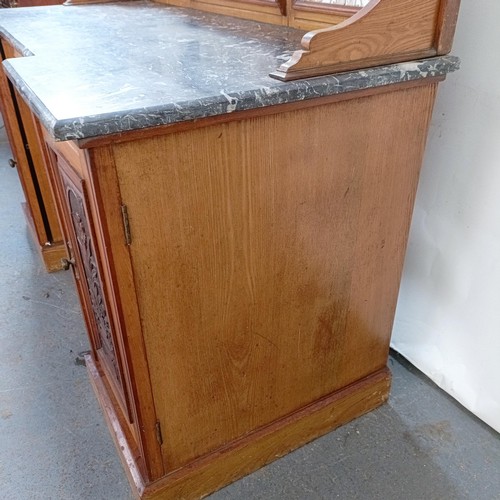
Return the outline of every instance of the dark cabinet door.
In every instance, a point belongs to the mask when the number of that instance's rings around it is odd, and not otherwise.
[[[80,289],[80,295],[89,331],[94,354],[103,370],[124,413],[132,421],[123,364],[118,347],[116,332],[110,312],[110,308],[102,278],[102,271],[99,258],[96,252],[95,238],[89,206],[85,183],[62,158],[58,157],[57,164],[65,206],[69,237],[68,245],[73,265],[73,270]]]

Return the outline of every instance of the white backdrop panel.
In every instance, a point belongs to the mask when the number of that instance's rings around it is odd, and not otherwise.
[[[500,18],[500,2],[496,0],[482,0],[478,2],[463,1],[453,50],[462,60],[462,69],[441,85],[434,113],[417,199],[394,327],[392,345],[440,386],[495,429],[500,431],[500,32],[497,22]]]

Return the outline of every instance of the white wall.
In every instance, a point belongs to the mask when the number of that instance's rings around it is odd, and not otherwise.
[[[463,0],[452,53],[462,58],[462,69],[448,77],[439,90],[418,192],[393,334],[393,346],[444,389],[491,426],[500,431],[500,27],[500,0],[467,1]]]

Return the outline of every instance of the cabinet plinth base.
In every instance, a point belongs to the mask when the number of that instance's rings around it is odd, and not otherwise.
[[[146,485],[134,457],[133,449],[129,444],[119,416],[119,408],[114,404],[107,391],[105,382],[102,378],[91,356],[86,356],[85,360],[92,384],[105,415],[108,425],[121,459],[137,496],[146,499],[199,499],[252,472],[316,438],[321,436],[383,404],[388,398],[391,378],[390,371],[386,368],[317,401],[302,409],[198,459],[152,483]]]
[[[136,495],[141,498],[144,491],[144,481],[137,462],[138,454],[134,446],[131,446],[130,434],[127,432],[118,403],[112,395],[107,383],[106,378],[102,376],[91,355],[88,354],[84,356],[86,366],[90,381],[105,417],[107,424],[121,460],[127,474],[130,483]]]
[[[61,260],[67,256],[66,248],[63,242],[58,242],[40,248],[41,256],[46,269],[49,272],[54,272],[62,270],[62,265]]]

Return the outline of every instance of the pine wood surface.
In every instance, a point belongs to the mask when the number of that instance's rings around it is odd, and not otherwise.
[[[326,28],[341,23],[359,11],[359,8],[347,7],[338,5],[315,2],[310,2],[306,0],[288,0],[287,12],[288,18],[288,26],[306,31]]]
[[[322,4],[303,2],[296,2],[292,0],[282,0],[276,1],[268,0],[153,0],[157,3],[193,8],[199,10],[279,25],[284,25],[303,30],[318,29],[337,24],[354,14],[359,9],[331,4]],[[84,4],[87,0],[81,0]]]
[[[339,24],[347,19],[351,15],[341,15],[344,13],[328,13],[320,11],[305,9],[294,9],[290,14],[289,26],[300,30],[307,31],[327,28]]]
[[[280,25],[287,25],[287,18],[282,15],[279,3],[267,2],[264,3],[228,0],[153,0],[157,3],[160,3],[182,7],[192,8],[197,10],[209,12],[246,19]]]
[[[253,433],[185,467],[173,472],[154,482],[145,482],[137,465],[138,453],[130,444],[132,439],[127,433],[127,426],[120,414],[119,406],[112,397],[106,380],[91,356],[84,356],[91,383],[101,406],[116,447],[128,476],[133,492],[138,498],[163,500],[192,499],[199,499],[273,461],[298,447],[383,404],[388,398],[391,378],[389,370],[386,368],[291,415]]]
[[[47,133],[43,133],[44,140],[47,141],[51,149],[64,159],[79,176],[82,179],[87,177],[87,169],[86,165],[87,161],[86,156],[86,152],[78,147],[74,141],[54,141]]]
[[[294,449],[383,404],[388,398],[391,376],[386,368],[311,405],[268,426],[248,435],[226,447],[220,449],[208,456],[166,476],[161,480],[146,487],[142,498],[161,500],[176,500],[180,498],[187,500],[202,498],[208,494],[275,460]]]
[[[113,147],[123,203],[128,206],[133,240],[130,250],[156,409],[165,439],[162,449],[165,466],[170,471],[382,368],[385,364],[410,215],[435,85],[292,112],[224,124],[146,140],[139,144],[119,144]]]
[[[457,23],[460,4],[461,0],[442,0],[437,25],[436,43],[437,53],[440,54],[446,54],[450,52],[452,48],[452,45]]]
[[[373,0],[369,4],[350,18],[339,25],[307,33],[302,40],[303,50],[296,51],[290,60],[279,67],[271,76],[284,80],[289,80],[415,59],[446,53],[450,51],[460,1],[454,0]]]
[[[157,440],[155,431],[156,415],[145,348],[140,315],[137,302],[134,273],[128,247],[125,243],[124,229],[120,207],[122,203],[112,151],[111,147],[102,147],[89,150],[89,161],[92,167],[89,171],[89,182],[95,197],[96,209],[94,216],[97,224],[101,229],[101,249],[105,252],[111,298],[114,302],[113,309],[116,323],[119,327],[120,334],[123,339],[123,346],[134,406],[136,427],[139,438],[138,445],[141,449],[144,466],[143,474],[145,479],[154,480],[164,475],[164,469],[160,446]]]

